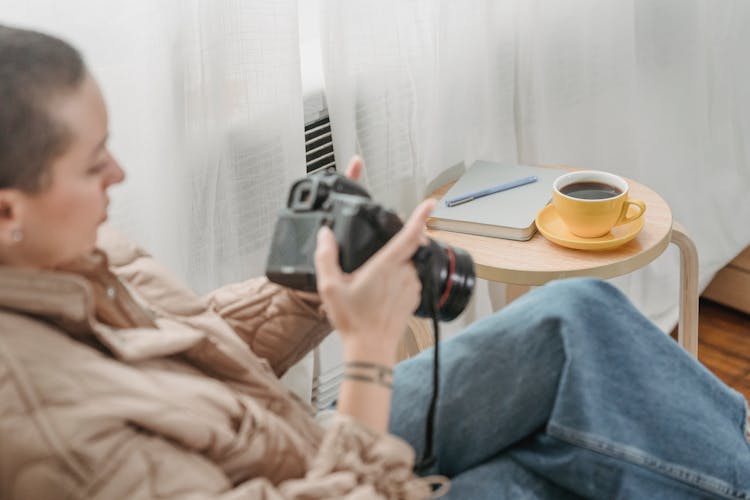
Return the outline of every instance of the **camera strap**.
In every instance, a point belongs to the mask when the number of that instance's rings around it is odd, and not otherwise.
[[[437,315],[437,305],[433,303],[430,313],[433,324],[434,343],[433,360],[433,370],[432,395],[426,419],[425,430],[425,443],[422,455],[418,462],[414,465],[414,471],[418,474],[425,474],[435,464],[436,460],[433,449],[435,413],[439,394],[439,325]]]

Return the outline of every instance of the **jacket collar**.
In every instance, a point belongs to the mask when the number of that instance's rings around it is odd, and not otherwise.
[[[150,321],[128,328],[113,328],[96,320],[96,302],[95,289],[102,289],[91,281],[103,276],[118,280],[109,270],[106,255],[97,249],[89,258],[78,261],[59,270],[34,270],[0,266],[0,309],[36,317],[57,325],[71,336],[81,339],[93,336],[117,357],[127,361],[136,361],[158,356],[165,356],[180,353],[192,347],[206,337],[202,332],[168,319]],[[123,284],[120,284],[120,292],[115,299],[128,308],[142,308]]]
[[[85,278],[72,272],[22,269],[4,266],[0,266],[0,308],[44,318],[61,320],[64,324],[74,328],[74,334],[90,329],[90,319],[94,316],[95,304],[90,284]]]

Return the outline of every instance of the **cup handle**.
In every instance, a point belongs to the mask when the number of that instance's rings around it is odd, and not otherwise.
[[[616,225],[620,225],[634,221],[641,217],[646,211],[646,206],[644,202],[640,200],[634,199],[629,198],[624,204],[619,218]],[[627,216],[628,210],[631,204],[639,207],[639,213],[630,217]]]

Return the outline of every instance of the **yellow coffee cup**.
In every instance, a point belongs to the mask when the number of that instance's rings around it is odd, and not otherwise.
[[[623,178],[607,172],[589,170],[571,172],[558,177],[553,184],[553,205],[570,232],[579,237],[590,238],[605,236],[615,226],[631,222],[644,215],[646,208],[644,201],[628,198],[629,185]],[[638,214],[628,216],[628,210],[631,205],[639,207]]]

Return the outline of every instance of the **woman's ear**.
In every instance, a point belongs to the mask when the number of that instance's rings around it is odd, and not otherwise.
[[[23,210],[23,195],[18,189],[0,189],[0,241],[8,246],[17,243],[23,239],[23,227],[21,217]]]

